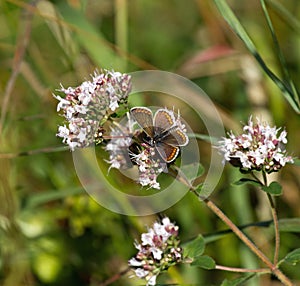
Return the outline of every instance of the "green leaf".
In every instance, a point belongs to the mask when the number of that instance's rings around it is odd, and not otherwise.
[[[85,193],[84,189],[81,187],[77,187],[68,189],[60,190],[52,190],[36,194],[29,197],[25,202],[25,207],[28,208],[33,208],[53,201],[63,199],[67,197]]]
[[[233,183],[235,185],[239,185],[250,184],[256,186],[261,186],[261,183],[253,179],[243,178],[241,178],[241,179]]]
[[[296,158],[293,158],[294,162],[293,164],[297,166],[300,166],[300,159]]]
[[[184,244],[183,246],[184,256],[195,259],[194,258],[201,255],[204,251],[205,247],[204,238],[200,235],[198,235],[195,239],[191,241]]]
[[[193,262],[191,264],[192,266],[196,266],[201,268],[210,270],[215,268],[215,261],[210,257],[206,255],[202,256],[200,256],[195,258]]]
[[[286,219],[280,219],[279,222],[279,230],[283,232],[295,232],[299,233],[300,231],[300,218],[288,218]]]
[[[289,81],[288,83],[283,81],[277,76],[272,71],[267,65],[266,63],[258,52],[253,42],[229,6],[225,0],[214,0],[215,3],[219,11],[223,17],[229,25],[238,36],[244,43],[248,49],[250,53],[254,56],[257,61],[268,76],[277,86],[281,91],[286,99],[297,113],[300,113],[300,107],[298,95],[295,91],[293,87],[291,87]]]
[[[271,33],[275,49],[275,55],[277,55],[279,62],[280,62],[283,73],[284,81],[289,87],[293,92],[294,95],[298,95],[293,82],[290,76],[288,71],[286,62],[280,47],[279,42],[278,40],[270,17],[264,0],[260,0],[261,4],[267,23]]]
[[[295,265],[300,262],[300,248],[294,250],[293,251],[286,255],[286,258],[285,256],[284,261],[290,264]]]
[[[268,5],[274,12],[280,16],[284,22],[286,24],[290,26],[296,33],[300,34],[300,22],[295,15],[290,12],[286,7],[286,6],[280,3],[279,1],[275,0],[276,1],[271,0],[267,0]]]
[[[194,180],[199,177],[203,175],[205,171],[205,169],[202,164],[201,164],[197,162],[182,166],[180,169],[182,172],[188,179],[193,181]],[[197,172],[194,171],[197,170]]]
[[[272,195],[276,195],[277,196],[282,194],[282,186],[277,182],[273,182],[268,186],[262,186],[263,191],[264,191]]]
[[[255,276],[257,275],[254,273],[248,273],[244,275],[233,280],[229,280],[225,279],[222,283],[221,286],[233,286],[244,285],[245,282],[249,280]]]

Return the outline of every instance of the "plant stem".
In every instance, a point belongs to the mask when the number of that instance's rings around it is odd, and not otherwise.
[[[277,265],[278,261],[280,244],[280,236],[278,220],[277,212],[275,203],[272,196],[268,193],[267,192],[267,196],[271,207],[271,211],[274,225],[275,238],[275,242],[274,259],[273,261],[274,265]],[[266,172],[263,171],[263,175],[264,183],[265,186],[268,186],[268,184]]]
[[[114,275],[106,280],[102,282],[98,282],[98,284],[95,280],[95,285],[100,286],[106,286],[111,284],[115,282],[121,278],[123,276],[129,272],[131,268],[129,267],[120,272]]]
[[[273,265],[270,260],[266,257],[264,253],[261,252],[258,248],[241,230],[224,214],[222,210],[217,207],[213,202],[208,199],[203,199],[203,202],[221,219],[238,237],[240,239],[250,248],[252,252],[256,254],[260,259],[262,261],[271,269],[273,269]],[[199,198],[198,194],[196,194],[198,198]]]
[[[238,238],[244,242],[248,247],[259,259],[265,263],[272,272],[284,285],[288,286],[292,286],[293,284],[288,277],[283,274],[280,269],[276,268],[276,265],[273,265],[273,264],[265,255],[247,236],[228,218],[213,202],[206,198],[204,199],[199,196],[195,190],[190,190],[200,199],[202,199],[205,204],[234,232]]]
[[[266,268],[252,269],[242,268],[230,267],[219,265],[215,265],[215,269],[227,271],[233,272],[244,273],[270,273],[270,269]]]
[[[275,238],[275,243],[274,258],[274,262],[273,260],[274,265],[277,265],[278,261],[280,244],[280,236],[278,218],[276,208],[274,201],[272,197],[269,193],[267,193],[268,199],[270,203],[273,220],[274,224]]]
[[[207,198],[203,198],[197,191],[195,187],[191,185],[191,184],[188,180],[180,170],[181,169],[176,169],[177,173],[177,179],[190,188],[190,190],[193,194],[197,196],[197,198],[205,203],[209,209],[210,209],[230,228],[240,240],[244,242],[247,247],[271,270],[273,274],[277,276],[277,277],[284,285],[289,286],[293,286],[292,282],[277,266],[273,264],[265,254],[245,235],[229,218],[225,215],[221,209],[211,201]]]

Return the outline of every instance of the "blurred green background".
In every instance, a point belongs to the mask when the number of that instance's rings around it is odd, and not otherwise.
[[[55,136],[62,119],[56,112],[57,101],[52,96],[62,83],[65,87],[78,85],[97,69],[105,68],[125,72],[153,69],[170,71],[190,79],[202,88],[215,104],[223,120],[226,130],[238,130],[240,122],[246,122],[250,114],[257,115],[279,126],[286,126],[288,133],[288,150],[294,156],[299,156],[300,122],[299,116],[287,102],[276,85],[267,77],[243,43],[228,26],[212,0],[70,0],[36,1],[0,0],[0,83],[1,101],[0,210],[0,285],[10,286],[27,285],[99,285],[127,267],[127,260],[136,253],[133,242],[157,216],[129,217],[114,213],[98,205],[83,189],[76,175],[71,152],[62,148],[61,140]],[[212,195],[213,200],[238,224],[270,219],[269,207],[263,195],[252,188],[233,187],[230,183],[241,176],[227,165],[218,187]],[[291,78],[298,86],[300,71],[300,21],[300,2],[296,0],[266,2]],[[279,77],[282,73],[278,56],[259,1],[244,1],[234,0],[230,5],[249,34],[266,63]],[[180,226],[180,240],[185,241],[199,234],[213,233],[226,228],[205,206],[188,193],[180,202],[163,212]],[[228,235],[208,245],[206,251],[220,264],[253,268],[260,266],[251,253],[232,235]],[[300,217],[300,170],[295,166],[288,166],[275,176],[284,187],[284,193],[278,200],[279,218]],[[157,280],[163,283],[218,285],[226,278],[233,279],[237,274],[182,266],[173,268]],[[273,229],[253,227],[247,232],[271,258],[273,248]],[[300,235],[296,232],[282,232],[281,257],[300,245]],[[130,103],[171,107],[175,104],[161,97],[147,95],[133,99]],[[195,120],[195,114],[183,108],[183,117],[197,133],[206,133],[205,128]],[[209,162],[211,145],[199,140],[201,162],[205,167]],[[111,285],[141,285],[141,280],[129,278],[127,274]],[[297,266],[283,265],[284,271],[294,279],[300,281],[300,275]],[[277,285],[272,276],[265,275],[251,285]],[[114,171],[111,175],[112,180],[122,175]],[[175,105],[176,109],[185,105],[179,101]]]

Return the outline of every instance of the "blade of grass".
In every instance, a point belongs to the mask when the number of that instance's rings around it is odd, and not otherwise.
[[[128,15],[127,7],[128,5],[127,0],[115,0],[115,38],[117,46],[124,52],[127,53],[128,48],[127,37],[128,32],[128,28],[127,13]],[[126,58],[125,56],[122,62],[121,61],[121,65],[120,69],[126,71],[127,67],[127,63]]]
[[[96,28],[92,24],[88,22],[84,14],[77,10],[73,9],[69,6],[64,1],[58,4],[57,7],[64,18],[72,28],[75,32],[75,34],[79,42],[84,48],[93,61],[101,68],[115,68],[119,70],[120,63],[122,60],[114,50],[114,48]]]
[[[268,0],[266,2],[271,9],[280,17],[281,17],[284,22],[288,25],[296,32],[299,34],[300,34],[300,21],[292,14],[280,3],[278,1]]]
[[[30,209],[41,206],[47,203],[59,200],[64,199],[67,197],[73,196],[81,194],[85,194],[85,190],[81,187],[72,187],[72,188],[60,190],[52,190],[33,195],[28,198],[26,202],[26,209]]]
[[[286,62],[279,44],[279,42],[274,29],[272,22],[270,17],[264,0],[260,0],[261,5],[269,28],[271,33],[273,42],[275,47],[275,55],[277,55],[279,62],[280,62],[283,74],[284,80],[289,86],[290,88],[293,92],[295,96],[295,100],[299,103],[299,98],[296,89],[288,71]]]
[[[253,42],[235,15],[232,10],[228,5],[225,0],[214,0],[215,3],[219,11],[225,20],[237,35],[244,43],[248,49],[250,53],[254,56],[257,61],[268,76],[277,86],[281,91],[286,99],[297,113],[300,113],[300,105],[298,99],[298,95],[294,94],[294,90],[292,89],[284,82],[278,77],[272,71],[267,65],[260,54],[258,52]]]

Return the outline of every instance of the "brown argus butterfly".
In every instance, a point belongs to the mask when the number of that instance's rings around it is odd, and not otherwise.
[[[176,118],[173,111],[166,109],[159,109],[155,112],[154,117],[152,112],[149,108],[143,107],[135,107],[130,110],[130,113],[135,120],[143,130],[146,135],[142,138],[143,142],[156,149],[160,157],[167,163],[169,163],[176,159],[179,152],[179,147],[187,145],[189,141],[188,137],[185,132],[183,125],[179,120],[179,116]]]

